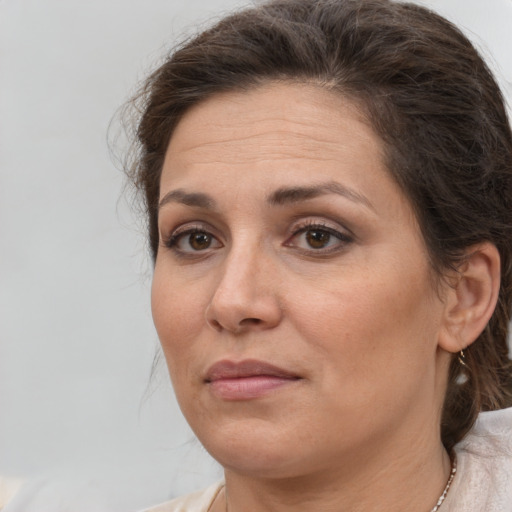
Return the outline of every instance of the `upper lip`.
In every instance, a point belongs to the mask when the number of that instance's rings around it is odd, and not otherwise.
[[[205,381],[208,382],[225,379],[245,378],[257,376],[269,376],[290,379],[298,379],[300,377],[292,372],[263,361],[249,359],[237,362],[229,360],[222,360],[212,365],[208,370],[205,377]]]

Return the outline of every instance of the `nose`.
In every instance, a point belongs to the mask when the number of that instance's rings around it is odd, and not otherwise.
[[[233,248],[225,259],[219,272],[219,279],[206,311],[206,320],[209,326],[219,332],[225,331],[237,334],[252,330],[264,330],[276,327],[282,319],[282,310],[279,298],[279,273],[276,263],[258,247],[246,248],[239,249]]]

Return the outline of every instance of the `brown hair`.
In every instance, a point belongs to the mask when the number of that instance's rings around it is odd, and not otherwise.
[[[466,351],[466,369],[453,357],[441,425],[442,441],[449,450],[467,433],[481,410],[493,410],[512,405],[512,364],[508,356],[507,337],[512,298],[512,136],[500,90],[486,65],[471,44],[458,29],[437,14],[416,5],[385,0],[276,0],[231,15],[178,48],[148,79],[135,102],[141,114],[137,130],[138,152],[129,174],[133,182],[143,193],[148,222],[150,247],[155,258],[158,248],[157,210],[160,176],[166,149],[174,128],[190,107],[219,92],[250,88],[267,81],[293,80],[315,83],[355,100],[386,145],[387,167],[413,205],[435,270],[439,276],[448,268],[458,268],[468,247],[487,240],[498,248],[501,258],[502,281],[497,307],[486,329]]]

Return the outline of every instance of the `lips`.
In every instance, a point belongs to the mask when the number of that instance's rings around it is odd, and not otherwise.
[[[208,370],[204,380],[214,395],[225,400],[248,400],[262,397],[278,389],[301,380],[299,376],[289,371],[259,360],[246,360],[239,362],[224,360],[214,364]]]

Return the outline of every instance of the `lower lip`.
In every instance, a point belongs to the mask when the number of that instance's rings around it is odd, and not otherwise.
[[[299,379],[270,376],[251,376],[253,377],[233,378],[219,379],[209,383],[210,390],[218,397],[225,400],[249,400],[262,397],[284,386],[298,382]]]

